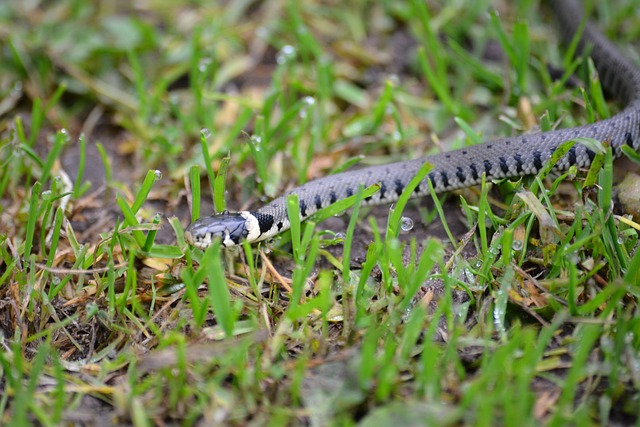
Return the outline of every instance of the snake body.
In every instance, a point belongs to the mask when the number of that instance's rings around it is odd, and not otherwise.
[[[299,199],[300,219],[304,220],[318,211],[337,201],[354,195],[360,186],[380,185],[379,191],[362,203],[369,205],[391,203],[397,200],[401,193],[426,161],[434,166],[428,176],[415,190],[413,196],[418,197],[429,194],[427,179],[438,193],[480,184],[483,174],[487,180],[537,174],[562,143],[584,137],[610,143],[615,157],[621,156],[621,147],[627,145],[638,151],[640,147],[640,70],[629,60],[591,23],[586,23],[577,50],[589,49],[605,90],[618,98],[626,107],[616,115],[608,119],[588,125],[535,134],[504,138],[457,150],[416,159],[353,170],[311,181],[289,191],[258,210],[233,213],[227,212],[199,219],[188,227],[185,234],[188,241],[196,247],[207,248],[216,237],[220,239],[223,246],[228,247],[238,244],[244,239],[254,243],[272,237],[288,229],[290,225],[287,214],[286,203],[287,194],[297,193]],[[564,40],[569,41],[579,29],[583,13],[579,3],[574,0],[555,0],[550,2],[558,19]],[[562,172],[574,165],[580,168],[588,167],[596,154],[583,144],[575,144],[554,166],[553,171]]]

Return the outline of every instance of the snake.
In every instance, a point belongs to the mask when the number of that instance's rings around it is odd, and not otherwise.
[[[640,69],[629,59],[589,21],[582,23],[584,12],[577,0],[552,0],[550,4],[559,24],[561,39],[568,44],[580,32],[576,53],[589,52],[605,92],[615,97],[621,104],[621,110],[610,118],[585,125],[530,134],[524,134],[489,141],[456,150],[414,159],[350,170],[310,181],[287,192],[258,209],[238,212],[224,212],[201,218],[191,223],[185,230],[185,240],[194,246],[205,250],[217,238],[223,247],[231,247],[246,241],[253,243],[274,237],[290,228],[287,210],[287,196],[293,193],[298,195],[300,220],[304,221],[318,211],[338,201],[355,195],[360,187],[379,186],[379,190],[371,196],[361,201],[363,205],[389,204],[397,200],[426,161],[434,166],[426,177],[416,186],[411,196],[418,197],[430,195],[429,182],[437,194],[480,184],[484,174],[486,181],[533,175],[541,171],[561,144],[581,138],[590,138],[609,144],[615,157],[622,156],[622,147],[626,145],[638,152],[640,145]],[[553,165],[550,172],[563,173],[571,167],[588,168],[596,155],[586,144],[576,143]]]

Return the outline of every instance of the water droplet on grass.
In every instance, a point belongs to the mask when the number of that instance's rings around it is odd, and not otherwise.
[[[210,58],[201,58],[199,61],[198,65],[198,69],[200,72],[204,72],[207,71],[208,68],[212,61]]]
[[[290,45],[286,45],[281,48],[281,49],[276,56],[276,60],[278,64],[282,65],[286,63],[291,59],[295,57],[296,53],[296,49],[292,46]]]
[[[313,106],[316,102],[314,98],[310,96],[307,96],[302,99],[303,104],[300,110],[299,111],[299,117],[303,118],[307,118],[309,108]]]
[[[69,141],[70,139],[69,131],[65,128],[61,128],[59,132],[60,135],[64,136],[65,142],[65,143]]]
[[[464,270],[463,270],[465,278],[468,283],[474,283],[475,281],[475,276],[473,272],[470,268],[464,268]]]
[[[407,232],[412,230],[414,226],[414,223],[412,219],[408,217],[403,216],[401,219],[401,224],[400,226],[402,231]]]
[[[255,150],[256,151],[260,151],[261,149],[262,140],[260,136],[253,135],[250,139],[250,142]]]
[[[202,128],[200,132],[202,137],[206,139],[210,138],[212,134],[211,130],[208,128]]]
[[[154,173],[154,177],[157,182],[163,178],[163,175],[161,171],[159,170],[155,170]]]

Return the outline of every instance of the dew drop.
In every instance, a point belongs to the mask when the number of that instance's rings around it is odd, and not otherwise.
[[[51,200],[52,196],[52,194],[51,190],[46,190],[41,193],[42,200]]]
[[[198,64],[198,68],[200,72],[204,72],[207,71],[208,68],[211,63],[212,62],[210,58],[201,58]]]
[[[259,151],[261,150],[262,140],[260,136],[253,135],[250,139],[250,143],[251,143],[255,151]]]
[[[513,240],[512,245],[512,249],[515,251],[521,251],[523,248],[524,247],[523,242],[522,240]]]
[[[337,232],[336,234],[335,232],[335,238],[338,239],[345,239],[346,237],[345,233],[341,232]]]
[[[402,231],[407,232],[412,230],[414,226],[414,223],[412,219],[408,217],[403,216],[401,219],[401,223],[400,227]]]
[[[287,63],[290,59],[294,58],[296,54],[296,50],[293,46],[289,45],[284,45],[281,49],[276,56],[276,59],[277,63],[281,65]]]
[[[467,283],[474,283],[475,281],[475,276],[470,268],[464,268],[463,272],[466,279]]]
[[[310,96],[305,96],[302,101],[303,103],[302,107],[299,112],[299,117],[303,118],[303,119],[307,117],[308,113],[308,109],[313,106],[316,102],[314,98]]]
[[[70,139],[69,131],[65,128],[61,128],[63,129],[60,129],[59,134],[63,136],[65,140],[65,143],[69,141]]]
[[[210,129],[205,127],[200,130],[200,133],[203,138],[207,139],[211,137],[212,133]]]
[[[159,170],[155,170],[154,173],[154,177],[157,182],[163,178],[163,175],[161,171]]]

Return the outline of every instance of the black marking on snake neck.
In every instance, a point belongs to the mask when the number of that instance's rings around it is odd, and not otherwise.
[[[251,212],[252,215],[255,216],[258,221],[259,227],[261,233],[265,233],[272,228],[274,223],[274,219],[273,215],[268,214],[259,212]]]

